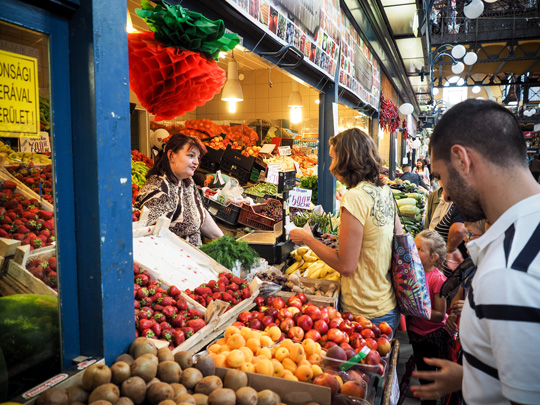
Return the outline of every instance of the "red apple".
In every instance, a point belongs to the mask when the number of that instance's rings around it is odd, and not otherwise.
[[[323,320],[327,323],[330,321],[329,316],[329,312],[327,307],[320,307],[321,316],[321,320]]]
[[[260,312],[264,313],[269,307],[270,306],[262,305],[257,308],[258,312]]]
[[[352,380],[344,383],[341,389],[341,394],[357,398],[364,399],[366,395],[366,383],[363,381],[356,381]]]
[[[342,343],[344,340],[344,335],[342,331],[336,328],[330,328],[327,334],[328,338],[328,339],[338,344]]]
[[[390,341],[386,338],[380,336],[377,340],[377,350],[381,356],[385,356],[387,354],[391,351],[391,345]]]
[[[354,325],[355,331],[355,332],[359,333],[364,329],[362,325],[359,323],[355,321],[351,323]]]
[[[318,320],[313,323],[313,328],[318,331],[321,335],[325,335],[328,332],[329,328],[327,323],[322,319]]]
[[[374,324],[372,324],[371,330],[372,330],[375,336],[375,338],[379,338],[381,335],[381,330]]]
[[[287,303],[288,307],[295,307],[299,309],[299,310],[301,309],[303,304],[302,303],[301,299],[297,296],[292,296],[288,298]]]
[[[287,335],[291,339],[296,342],[300,342],[303,340],[304,336],[304,331],[301,327],[297,326],[293,326],[288,330]]]
[[[259,312],[257,311],[252,311],[251,314],[251,319],[249,320],[256,319],[257,319],[257,318],[259,314]]]
[[[345,352],[347,356],[347,360],[351,359],[353,357],[357,354],[354,349],[350,348],[352,349],[346,349]]]
[[[331,391],[331,396],[332,396],[336,395],[339,391],[341,387],[341,386],[336,377],[328,373],[323,372],[319,374],[314,378],[313,383],[317,385],[330,387]]]
[[[304,336],[304,339],[311,339],[316,342],[320,341],[321,337],[321,335],[317,330],[313,329],[312,329],[308,331],[307,331]]]
[[[339,328],[339,326],[343,321],[343,319],[339,317],[334,317],[336,318],[332,318],[329,323],[329,328]]]
[[[337,317],[340,317],[341,319],[341,314],[339,313],[335,307],[326,307],[328,308],[329,320],[331,320]]]
[[[237,321],[232,324],[232,326],[238,327],[236,328],[240,329],[246,326],[245,324],[239,321]]]
[[[360,333],[363,338],[375,338],[375,336],[374,332],[370,329],[363,329]]]
[[[353,348],[349,345],[351,344],[347,343],[343,342],[344,343],[339,344],[340,347],[345,350],[350,349],[352,350]]]
[[[273,301],[272,306],[278,310],[280,310],[285,307],[286,307],[286,304],[282,297],[276,297]]]
[[[299,318],[299,317],[303,315],[301,312],[296,312],[298,313],[294,313],[296,314],[292,316],[293,321],[294,319],[295,324],[297,324],[297,322]]]
[[[367,346],[373,351],[373,350],[377,350],[378,345],[377,344],[376,340],[371,338],[366,338],[365,341]]]
[[[311,317],[313,321],[317,321],[317,320],[321,319],[321,312],[319,308],[317,306],[308,304],[307,308],[304,310],[304,314],[305,314]]]
[[[358,321],[363,328],[366,329],[371,329],[372,325],[372,324],[371,320],[365,318],[359,321]]]
[[[351,339],[350,344],[354,349],[358,351],[367,345],[364,339],[362,338],[353,338],[355,339]]]
[[[328,350],[332,347],[338,345],[334,342],[329,340],[324,344],[323,349],[327,351]]]
[[[370,351],[363,360],[364,362],[365,360],[365,364],[372,365],[376,365],[380,364],[380,354],[375,350],[370,350]]]
[[[306,332],[313,328],[313,321],[310,316],[309,316],[305,314],[299,317],[296,321],[296,325],[300,326]]]
[[[265,304],[263,304],[269,307],[273,305],[272,304],[274,300],[277,297],[273,296],[267,296],[265,300]]]
[[[287,333],[291,327],[295,326],[294,322],[292,318],[286,318],[281,321],[279,326],[282,332],[283,332]]]
[[[301,300],[302,305],[307,303],[307,298],[305,294],[303,293],[299,293],[295,295]]]
[[[353,339],[360,338],[361,338],[361,335],[359,333],[355,332],[354,332],[350,334],[349,337],[352,342]]]
[[[343,342],[348,343],[350,342],[350,339],[348,334],[344,333],[343,334]]]
[[[265,316],[271,316],[275,319],[277,316],[278,310],[273,307],[268,307],[264,312]]]
[[[321,333],[321,338],[319,342],[322,348],[323,347],[324,347],[327,341],[328,341],[328,337],[327,334],[322,335]]]
[[[297,313],[301,313],[300,309],[299,309],[296,307],[288,307],[287,309],[291,312],[292,316],[296,315]]]
[[[256,317],[256,318],[253,319],[257,319],[262,322],[262,320],[265,316],[265,313],[263,312],[259,312]]]
[[[274,323],[274,318],[272,316],[268,315],[265,315],[261,321],[263,328],[266,328],[270,323]]]
[[[241,322],[246,323],[250,321],[253,317],[252,313],[248,311],[242,311],[238,316],[237,320]]]
[[[260,306],[264,304],[265,298],[261,296],[257,296],[259,297],[256,297],[254,301],[257,306]]]
[[[379,375],[383,376],[384,374],[385,368],[383,364],[379,364],[379,368],[376,373]]]
[[[390,326],[387,322],[381,322],[378,326],[381,331],[381,333],[387,335],[387,336],[391,336],[392,332],[392,328]]]
[[[252,319],[249,323],[249,327],[252,329],[258,330],[262,330],[262,324],[260,320],[256,319]]]
[[[354,319],[354,317],[352,313],[348,312],[343,312],[341,317],[346,320],[353,321]]]
[[[345,320],[340,323],[338,328],[344,332],[349,335],[354,331],[354,328],[350,320]]]
[[[292,315],[288,308],[282,308],[278,311],[277,318],[281,320],[288,318],[292,318]]]

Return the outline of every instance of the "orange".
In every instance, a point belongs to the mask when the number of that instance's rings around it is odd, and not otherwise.
[[[212,344],[208,349],[209,352],[212,353],[219,353],[219,349],[221,348],[221,345],[217,344]]]
[[[245,357],[245,361],[251,363],[252,360],[254,355],[253,353],[249,348],[245,347],[241,347],[239,350],[243,352]]]
[[[214,362],[217,367],[227,367],[226,360],[226,356],[222,354],[218,354],[213,357]]]
[[[307,339],[306,339],[301,343],[304,349],[306,355],[309,355],[315,353],[316,353],[317,346],[316,348],[316,342],[309,338]]]
[[[227,341],[232,335],[241,333],[240,332],[240,330],[235,326],[230,325],[226,330],[225,329],[224,336]]]
[[[227,365],[230,367],[235,368],[239,368],[244,362],[245,364],[245,357],[242,351],[235,349],[230,352],[227,356]]]
[[[289,358],[285,358],[282,362],[283,367],[287,370],[291,371],[294,374],[296,372],[297,366],[295,362]]]
[[[289,352],[287,348],[283,347],[280,347],[276,349],[274,356],[278,361],[282,362],[284,358],[289,358]]]
[[[276,359],[271,359],[271,361],[273,365],[273,376],[276,377],[282,377],[285,370],[282,364]]]
[[[305,357],[305,352],[303,347],[302,344],[298,343],[293,343],[292,348],[290,351],[290,358],[297,363],[304,359]]]
[[[277,326],[272,326],[268,331],[269,335],[273,342],[276,342],[281,336],[281,329]]]
[[[303,364],[303,365],[298,366],[297,371],[296,369],[295,375],[298,379],[299,381],[306,382],[310,380],[313,376],[313,372],[311,368],[311,366]]]
[[[232,349],[238,349],[245,346],[246,341],[245,340],[240,334],[234,334],[229,337],[227,341],[227,345]]]
[[[239,369],[246,372],[255,372],[255,367],[252,363],[248,362],[246,362],[242,364]]]
[[[258,356],[263,356],[270,360],[271,358],[272,360],[272,356],[270,348],[266,347],[263,347],[259,349],[256,354]]]
[[[264,358],[260,358],[259,362],[256,364],[255,369],[257,373],[269,376],[273,376],[274,368],[272,362],[268,359]]]
[[[249,338],[246,342],[246,347],[247,347],[255,354],[257,353],[261,346],[260,341],[259,339],[251,338]]]

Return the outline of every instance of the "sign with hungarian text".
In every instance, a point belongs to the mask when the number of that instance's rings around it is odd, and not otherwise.
[[[19,149],[21,152],[36,153],[41,153],[51,152],[49,136],[47,132],[42,131],[39,138],[33,138],[21,137],[19,140],[19,145],[20,145]]]
[[[38,90],[38,68],[37,59],[30,57],[0,50],[0,136],[9,137],[16,137],[39,138],[40,134],[39,91]]]
[[[289,192],[289,197],[288,201],[289,207],[305,209],[309,209],[311,202],[312,190],[307,189],[295,188]]]

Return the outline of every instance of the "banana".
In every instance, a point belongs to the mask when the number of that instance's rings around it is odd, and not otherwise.
[[[298,262],[298,261],[296,262],[290,266],[289,266],[285,272],[285,274],[289,275],[293,273],[297,270],[299,269],[302,264],[302,262]]]
[[[315,279],[319,279],[321,274],[322,268],[320,268],[314,271],[315,272],[310,273],[309,277]]]
[[[308,273],[307,277],[314,278],[319,278],[312,275],[316,274],[315,273],[316,271],[319,276],[320,274],[320,270],[324,267],[325,263],[321,261],[317,261],[317,262],[311,264],[307,269],[308,269]]]
[[[326,279],[326,280],[333,281],[340,281],[340,277],[339,273],[337,274],[333,275],[327,278]]]
[[[308,268],[307,267],[312,263],[304,261],[300,267],[300,270],[304,270]]]
[[[301,256],[305,255],[308,251],[309,249],[306,247],[300,247],[297,249],[297,253]]]
[[[302,256],[305,261],[312,262],[317,262],[318,260],[318,258],[310,255],[306,253]]]

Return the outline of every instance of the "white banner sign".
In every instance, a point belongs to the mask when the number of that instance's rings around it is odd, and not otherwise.
[[[289,192],[289,197],[288,201],[289,207],[308,209],[310,208],[312,192],[312,190],[307,189],[295,188]]]

